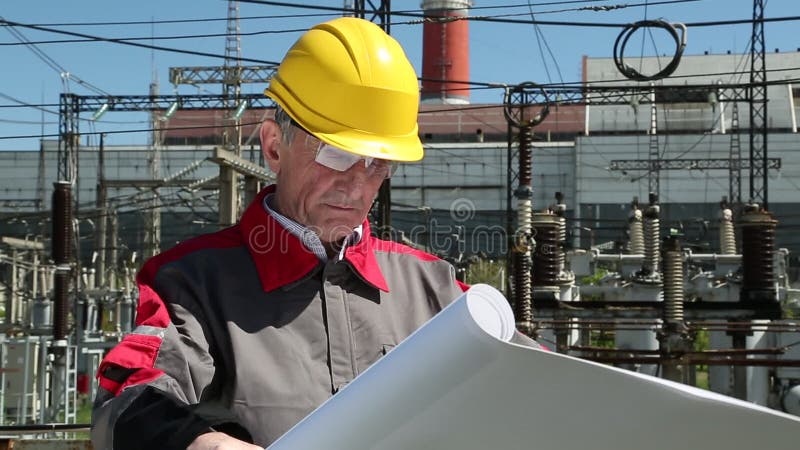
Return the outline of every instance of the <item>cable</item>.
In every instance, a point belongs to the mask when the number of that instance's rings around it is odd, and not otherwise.
[[[619,72],[624,76],[629,79],[637,81],[645,81],[658,80],[667,77],[673,73],[678,66],[686,45],[686,39],[687,29],[686,25],[679,23],[671,24],[661,20],[643,20],[629,25],[624,28],[615,41],[613,49],[613,56],[614,62]],[[631,36],[640,28],[660,28],[666,30],[675,41],[676,49],[671,61],[668,65],[656,73],[651,75],[644,75],[639,72],[624,62],[624,54],[627,43]],[[676,27],[682,29],[682,33],[679,37]]]
[[[181,49],[125,41],[113,38],[108,38],[81,33],[72,32],[50,28],[32,25],[0,19],[0,24],[4,24],[13,27],[19,27],[32,29],[40,31],[66,35],[106,42],[168,52],[225,59],[225,55]],[[251,62],[276,66],[280,63],[272,61],[248,58],[241,57],[236,59],[243,62]]]
[[[78,26],[113,26],[194,23],[201,23],[227,21],[227,18],[198,18],[194,19],[176,19],[154,20],[122,21],[94,22],[70,22],[48,23],[37,23],[32,25],[47,27],[59,26],[63,27]],[[334,14],[322,13],[311,13],[307,14],[288,14],[251,16],[239,17],[240,21],[272,19],[315,17],[328,17]],[[633,4],[619,5],[590,6],[563,10],[551,11],[560,12],[581,10],[594,11],[609,11],[626,7],[639,6],[643,4]],[[557,1],[530,3],[534,7],[546,6],[605,2],[609,0],[571,0],[569,1]],[[481,6],[472,6],[469,10],[481,10],[527,8],[529,3],[520,3],[521,4]],[[700,0],[669,0],[650,4],[669,4],[702,1]],[[422,12],[422,9],[410,10],[392,11],[392,14],[402,12],[409,13]],[[352,12],[352,9],[336,8],[337,12]],[[536,13],[541,15],[550,11]]]
[[[50,23],[42,23],[30,24],[35,26],[50,27],[59,26],[63,27],[78,26],[111,26],[134,25],[174,24],[191,23],[226,22],[229,18],[198,18],[194,19],[177,19],[155,20],[123,21],[95,22],[72,22]],[[273,15],[266,15],[239,17],[239,21],[271,19],[298,18],[328,16],[332,14],[314,13],[312,14],[295,14]]]
[[[401,11],[393,11],[391,15],[422,18],[426,21],[449,21],[462,20],[520,24],[529,25],[534,23],[540,25],[587,27],[604,28],[623,28],[629,26],[629,23],[607,23],[593,22],[522,20],[505,19],[487,16],[452,16],[436,18],[422,16],[418,14],[408,13]],[[310,9],[330,11],[341,13],[350,13],[352,9],[315,5],[308,5],[285,2],[280,2],[264,0],[239,0],[239,2],[276,6],[292,7],[302,9]],[[754,19],[743,19],[739,20],[711,21],[684,24],[688,27],[699,27],[725,25],[752,24]],[[781,21],[795,21],[800,20],[800,16],[790,16],[792,17],[765,18],[762,23]],[[682,3],[688,0],[668,0],[658,4]],[[417,24],[421,21],[413,21],[406,24]],[[405,23],[396,23],[400,25]]]
[[[135,37],[96,38],[74,39],[54,40],[34,41],[29,44],[49,44],[72,43],[97,42],[101,41],[112,40],[118,42],[151,41],[160,40],[204,39],[205,38],[228,37],[228,33],[217,33],[215,34],[183,35],[161,36]],[[295,33],[305,32],[308,28],[298,28],[296,29],[266,30],[251,32],[240,32],[235,34],[235,36],[250,36],[274,34]],[[8,46],[27,45],[27,43],[0,43],[0,46]]]
[[[0,97],[1,97],[19,104],[17,105],[0,105],[0,108],[9,107],[28,107],[39,110],[46,113],[54,115],[60,115],[57,111],[46,109],[45,106],[61,106],[57,104],[30,104],[9,95],[0,92]],[[97,120],[93,120],[85,118],[78,118],[82,121],[94,123],[119,124],[149,123],[149,121],[119,121]],[[57,124],[60,122],[28,121],[14,120],[4,119],[0,119],[0,122],[27,124]]]
[[[559,76],[559,80],[563,83],[563,77],[557,61],[553,55],[552,51],[544,36],[544,35],[538,25],[534,23],[533,25],[536,38],[537,45],[547,77],[548,83],[552,82],[548,66],[542,47],[543,42],[545,47],[546,47],[551,58],[555,64]],[[532,20],[535,21],[535,18],[532,5],[529,1],[528,5],[529,7],[529,13]]]
[[[0,98],[4,98],[8,100],[16,103],[20,105],[29,107],[43,111],[52,114],[56,115],[60,114],[56,111],[46,109],[44,106],[60,106],[56,104],[48,105],[36,105],[25,102],[9,95],[4,93],[0,92]],[[0,105],[1,108],[6,105]]]
[[[157,131],[169,131],[195,129],[207,129],[254,125],[260,125],[261,122],[249,122],[247,123],[241,123],[237,125],[233,124],[229,125],[220,124],[216,125],[212,125],[181,127],[169,127],[154,129],[155,128],[150,128],[131,130],[116,130],[106,131],[84,132],[73,134],[73,136],[87,136],[105,134],[115,134],[136,133]],[[60,137],[60,134],[39,134],[35,135],[0,136],[0,140],[13,139],[40,138],[47,137]]]
[[[28,38],[18,30],[15,29],[9,26],[8,31],[23,44],[27,46],[32,52],[48,66],[59,74],[65,82],[70,79],[74,80],[79,84],[96,93],[103,95],[110,95],[110,94],[71,73],[40,49],[31,43]],[[5,22],[4,18],[0,15],[0,22]]]
[[[488,82],[444,79],[421,77],[417,79],[422,81],[443,82],[466,84],[473,86],[472,90],[481,89],[505,89],[507,85],[494,82]],[[585,85],[604,84],[608,84],[625,81],[628,79],[615,79],[613,80],[597,80],[575,81],[556,83],[542,83],[541,86],[546,88],[571,87],[581,87]],[[686,78],[720,76],[741,76],[743,72],[739,70],[720,72],[698,73],[672,76],[671,79]],[[0,104],[0,108],[10,108],[29,107],[33,108],[52,107],[56,107],[61,106],[57,103],[42,103],[36,104],[14,99],[6,96],[9,100],[20,103],[16,105]],[[491,108],[497,105],[481,105],[479,106],[466,106],[462,108],[456,108],[426,111],[420,111],[420,114],[432,112]],[[800,67],[788,67],[790,68],[767,69],[767,73],[772,73],[792,71],[800,71]],[[800,81],[800,78],[782,80],[774,80],[769,83],[776,85],[783,84],[788,84]],[[743,54],[741,60],[745,60],[749,55]],[[56,111],[51,113],[58,114]],[[4,96],[0,93],[0,97]],[[101,120],[97,122],[105,122]]]

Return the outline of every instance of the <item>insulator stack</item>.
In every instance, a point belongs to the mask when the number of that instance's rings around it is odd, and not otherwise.
[[[739,222],[742,234],[742,300],[776,300],[776,295],[774,258],[775,232],[777,222],[770,213],[762,209],[757,205],[748,205]]]
[[[660,259],[660,208],[658,204],[650,204],[644,214],[644,221],[643,225],[644,237],[644,258],[642,270],[646,274],[658,274]]]
[[[563,247],[565,236],[565,219],[549,212],[533,214],[533,225],[536,242],[536,249],[533,255],[533,287],[552,286],[560,284],[560,274],[564,271],[565,258]]]
[[[683,256],[679,240],[675,237],[668,237],[665,242],[663,260],[664,264],[663,271],[664,315],[663,319],[666,323],[673,324],[682,324],[684,320],[684,307],[683,309],[684,294]]]
[[[514,306],[514,311],[517,324],[519,329],[523,329],[518,324],[529,324],[532,319],[531,288],[531,260],[529,256],[523,253],[514,252],[514,264],[515,270],[513,278],[515,299]]]
[[[517,200],[518,218],[518,227],[515,236],[513,255],[514,265],[514,292],[517,326],[523,333],[532,334],[532,292],[531,273],[532,263],[531,250],[536,245],[533,239],[532,216],[532,130],[530,126],[522,126],[519,131],[519,184],[514,194]]]
[[[644,254],[645,250],[645,244],[643,222],[643,215],[638,203],[638,197],[633,199],[631,211],[628,218],[629,234],[628,254]]]
[[[53,336],[57,342],[67,337],[69,305],[69,286],[71,277],[72,241],[72,205],[71,186],[69,182],[60,181],[54,183],[54,190],[52,198],[53,223],[52,238],[52,256],[57,268],[54,277],[54,286],[53,305],[54,309]]]
[[[720,213],[719,229],[720,231],[720,254],[736,254],[735,230],[733,220],[733,213],[730,208],[723,204]]]
[[[528,126],[521,128],[519,134],[519,185],[521,189],[524,186],[530,187],[532,184],[532,153],[533,141],[532,128]]]
[[[526,199],[520,198],[518,202],[518,229],[513,251],[514,282],[515,316],[518,324],[529,324],[532,319],[531,293],[532,289],[531,274],[532,262],[531,258],[532,230],[532,202],[530,198]]]
[[[72,257],[72,204],[71,187],[70,182],[54,182],[54,190],[52,198],[53,213],[52,232],[52,256],[56,265],[64,264],[68,264]]]
[[[532,208],[532,201],[530,198],[526,199],[520,198],[518,201],[518,228],[521,234],[524,233],[528,238],[533,234],[533,224],[532,219],[533,215]]]

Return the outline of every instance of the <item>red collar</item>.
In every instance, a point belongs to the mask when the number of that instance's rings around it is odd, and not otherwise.
[[[282,226],[264,210],[263,200],[266,195],[275,192],[275,184],[263,189],[245,211],[240,222],[240,230],[256,266],[264,291],[270,291],[297,281],[309,274],[319,263],[319,259],[303,245],[301,241]],[[379,267],[373,251],[373,242],[375,237],[371,236],[369,224],[365,220],[361,240],[355,245],[349,247],[345,250],[344,259],[364,281],[376,288],[388,292],[388,286]]]

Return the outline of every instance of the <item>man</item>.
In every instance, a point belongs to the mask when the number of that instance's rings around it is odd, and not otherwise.
[[[100,390],[94,405],[92,437],[95,448],[208,449],[252,449],[268,445],[462,293],[464,286],[455,280],[453,267],[436,257],[371,236],[366,216],[382,182],[392,174],[395,162],[420,160],[423,153],[417,130],[418,85],[415,73],[399,44],[371,22],[353,18],[342,18],[318,25],[303,35],[290,49],[266,92],[278,105],[274,120],[266,120],[260,132],[263,155],[277,177],[277,184],[264,189],[234,227],[187,241],[147,261],[138,276],[139,299],[136,329],[107,354],[98,371]]]
[[[93,414],[92,439],[96,449],[253,449],[267,446],[461,294],[466,287],[455,280],[453,267],[434,256],[373,237],[365,218],[382,182],[392,175],[395,163],[423,158],[416,123],[419,93],[416,75],[399,44],[371,22],[353,18],[342,18],[318,25],[302,36],[287,54],[266,92],[278,105],[274,118],[261,126],[261,146],[265,159],[277,177],[277,183],[263,190],[234,227],[187,241],[149,260],[138,275],[139,301],[135,330],[107,354],[98,371],[100,386]]]

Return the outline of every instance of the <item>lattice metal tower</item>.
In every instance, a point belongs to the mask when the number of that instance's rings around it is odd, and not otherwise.
[[[377,24],[388,34],[390,34],[390,24],[391,4],[390,0],[382,0],[374,2],[371,0],[347,0],[344,2],[345,10],[352,8],[352,13],[356,17],[369,20]],[[381,186],[375,203],[373,206],[373,215],[376,219],[375,227],[379,236],[385,239],[389,239],[391,235],[391,184],[388,178]],[[367,10],[367,4],[371,8]]]
[[[764,208],[768,209],[768,177],[767,160],[768,156],[767,135],[767,87],[765,53],[764,24],[764,0],[754,0],[753,13],[753,27],[751,39],[751,66],[749,91],[750,109],[750,199],[754,202],[761,204]]]
[[[228,1],[228,9],[224,69],[223,93],[226,115],[224,122],[223,141],[225,148],[237,156],[241,156],[241,129],[239,125],[239,119],[235,112],[239,104],[241,93],[241,46],[239,20],[239,1]],[[232,225],[236,222],[239,208],[238,174],[232,167],[220,167],[219,220],[220,227]]]

